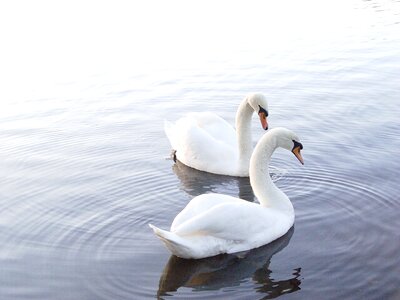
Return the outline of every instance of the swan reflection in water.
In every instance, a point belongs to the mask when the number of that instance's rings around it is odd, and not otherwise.
[[[169,292],[177,291],[181,287],[186,287],[191,288],[195,291],[214,290],[240,285],[244,279],[251,278],[254,283],[256,291],[265,295],[264,299],[271,299],[283,294],[291,293],[300,290],[300,268],[294,270],[291,277],[285,280],[275,280],[270,277],[272,272],[269,268],[271,257],[276,253],[285,248],[288,244],[294,232],[294,226],[285,235],[271,243],[256,249],[234,254],[224,254],[208,258],[196,260],[179,258],[175,256],[171,256],[162,273],[159,283],[158,297],[167,296]]]
[[[178,161],[176,161],[172,168],[174,173],[175,173],[181,182],[181,186],[184,191],[193,197],[210,192],[228,194],[249,201],[253,202],[255,199],[250,183],[249,177],[234,177],[214,174],[201,171],[189,167]],[[237,192],[237,188],[240,190],[235,194]]]

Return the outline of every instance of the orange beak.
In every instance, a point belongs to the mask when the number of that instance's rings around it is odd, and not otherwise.
[[[267,118],[264,112],[260,112],[259,115],[260,121],[263,129],[266,130],[268,129],[268,125]]]
[[[300,150],[300,147],[295,147],[292,151],[293,153],[300,162],[303,166],[304,165],[304,161],[300,152],[301,148]]]

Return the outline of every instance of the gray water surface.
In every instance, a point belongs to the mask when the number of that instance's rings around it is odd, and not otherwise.
[[[14,85],[5,84],[1,92],[2,104],[0,115],[0,299],[7,299],[211,299],[270,299],[280,296],[284,299],[400,299],[400,218],[399,179],[400,120],[400,1],[340,1],[331,3],[279,1],[211,4],[207,2],[192,6],[174,1],[168,5],[157,2],[145,5],[98,7],[91,20],[92,7],[83,7],[71,27],[61,27],[70,18],[52,7],[54,27],[62,30],[53,45],[35,22],[23,25],[44,45],[25,49],[28,58],[18,52],[14,59],[27,64],[25,73],[15,71],[20,65],[10,63],[6,79],[12,78]],[[304,167],[287,151],[277,151],[273,157],[271,171],[274,181],[292,200],[296,214],[295,225],[288,234],[268,245],[239,255],[224,255],[196,261],[173,257],[148,227],[148,222],[167,229],[176,214],[196,195],[212,192],[223,193],[256,202],[248,179],[213,175],[194,170],[170,159],[171,148],[163,130],[164,119],[174,120],[191,111],[213,111],[233,124],[236,108],[244,96],[251,92],[263,92],[269,101],[269,127],[283,126],[297,132],[304,146]],[[253,143],[264,133],[254,117]],[[62,58],[47,57],[55,49],[60,51]],[[91,77],[84,67],[95,72]]]

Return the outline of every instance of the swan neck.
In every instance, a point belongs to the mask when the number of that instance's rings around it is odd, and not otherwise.
[[[249,163],[253,148],[252,145],[251,122],[252,116],[254,111],[247,101],[246,97],[241,103],[238,108],[236,116],[236,131],[238,144],[239,160],[239,167],[247,172],[249,167]]]
[[[262,206],[276,209],[289,214],[294,214],[293,205],[289,199],[274,183],[271,178],[269,171],[269,166],[272,154],[277,148],[276,138],[272,135],[267,133],[261,139],[254,150],[250,163],[250,180],[253,191]]]

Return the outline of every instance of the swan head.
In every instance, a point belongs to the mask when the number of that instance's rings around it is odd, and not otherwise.
[[[267,120],[268,114],[268,103],[264,95],[263,95],[259,93],[255,93],[247,96],[247,102],[252,108],[259,116],[261,124],[264,130],[268,130],[268,124]]]
[[[304,165],[304,161],[301,154],[301,150],[303,149],[303,146],[298,136],[292,131],[288,129],[284,128],[276,128],[272,130],[277,133],[277,146],[288,150],[292,152],[300,162],[300,163]]]

